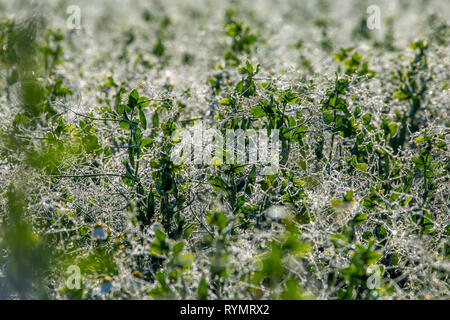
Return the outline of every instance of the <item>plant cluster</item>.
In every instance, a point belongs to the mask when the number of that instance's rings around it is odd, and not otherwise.
[[[36,14],[23,17],[16,14],[19,5],[0,0],[0,76],[0,190],[0,298],[112,299],[447,299],[449,295],[450,222],[449,209],[449,28],[444,19],[439,19],[439,1],[428,1],[437,13],[423,18],[424,4],[413,2],[406,8],[393,10],[383,23],[386,27],[379,35],[366,27],[365,9],[355,16],[353,5],[326,0],[311,4],[295,1],[223,4],[219,1],[187,5],[181,1],[128,2],[120,11],[106,2],[78,1],[82,9],[95,5],[104,14],[83,9],[82,30],[68,30],[58,1],[46,0],[43,5],[55,19]],[[276,170],[270,172],[247,155],[243,164],[223,148],[204,148],[203,158],[209,153],[223,154],[227,161],[177,163],[171,155],[180,147],[179,129],[191,130],[198,121],[226,137],[227,132],[279,132]],[[336,5],[348,9],[347,16],[335,17]],[[246,136],[243,143],[249,147],[254,137]],[[419,30],[407,19],[415,15]]]

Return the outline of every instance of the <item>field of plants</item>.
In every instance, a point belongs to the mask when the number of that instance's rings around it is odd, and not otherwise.
[[[320,0],[316,1],[124,0],[0,0],[0,299],[450,299],[450,151],[450,55],[450,2],[439,0]],[[219,143],[221,136],[242,133],[243,158]],[[271,144],[253,132],[278,133],[278,144]],[[191,142],[197,147],[192,158],[186,147],[186,132],[192,132]],[[267,171],[260,160],[266,155],[277,164]],[[259,151],[250,153],[252,143]]]

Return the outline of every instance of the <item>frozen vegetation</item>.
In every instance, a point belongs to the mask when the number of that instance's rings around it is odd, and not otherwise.
[[[446,299],[450,298],[449,137],[450,78],[449,31],[450,2],[446,1],[337,1],[261,0],[257,1],[107,0],[40,1],[0,0],[0,299],[30,298],[71,299]],[[225,135],[227,131],[250,130],[279,133],[278,166],[272,174],[264,174],[260,162],[176,161],[171,156],[181,145],[180,129],[190,130],[199,124]]]

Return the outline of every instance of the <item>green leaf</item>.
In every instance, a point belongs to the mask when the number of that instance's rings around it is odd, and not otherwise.
[[[289,116],[288,121],[290,127],[294,127],[296,124],[296,122],[294,118],[293,117],[290,117]]]
[[[264,117],[266,114],[263,108],[259,107],[254,107],[250,109],[250,113],[251,113],[253,117],[258,118]]]
[[[393,94],[394,98],[395,98],[399,100],[404,100],[408,98],[409,96],[409,95],[401,91],[398,91]]]
[[[176,243],[174,246],[173,251],[174,255],[178,254],[179,253],[183,250],[184,246],[184,242],[181,241],[181,242]]]
[[[179,266],[186,269],[187,268],[191,265],[194,260],[194,255],[190,254],[178,254],[175,260],[175,263]]]
[[[383,225],[379,224],[374,228],[373,234],[377,237],[377,239],[381,241],[381,240],[385,239],[388,235],[388,233],[386,229]]]
[[[359,170],[364,171],[367,169],[367,164],[363,163],[357,163],[355,167],[355,168]]]
[[[246,64],[246,69],[249,74],[252,74],[254,70],[253,66],[247,59]]]
[[[155,233],[156,238],[160,241],[163,242],[165,241],[166,237],[165,233],[158,228],[156,228]]]
[[[211,214],[207,217],[207,220],[210,225],[214,225],[218,227],[221,230],[225,228],[227,224],[227,218],[224,212],[218,211],[220,212],[215,212]]]
[[[146,138],[142,140],[140,146],[142,148],[152,143],[153,141],[153,139],[151,138]]]
[[[138,101],[138,105],[142,108],[147,107],[150,103],[150,101],[146,101],[146,100],[150,100],[146,97],[139,97]],[[145,101],[147,102],[144,102]]]
[[[137,104],[139,98],[139,94],[138,94],[137,90],[133,89],[129,96],[128,102],[128,106],[131,108],[134,108]]]
[[[185,228],[185,233],[186,237],[190,237],[195,230],[196,229],[196,225],[194,224],[191,225],[191,226],[186,229]]]
[[[125,105],[121,104],[120,103],[117,107],[117,112],[119,115],[123,115],[125,110]]]
[[[130,123],[125,121],[120,121],[119,125],[120,125],[121,128],[126,129],[130,129]]]
[[[217,188],[224,190],[230,190],[230,187],[224,182],[222,178],[218,177],[212,177],[212,176],[208,178],[208,179],[211,184],[212,185]]]
[[[337,97],[338,96],[334,95],[330,97],[329,100],[329,106],[330,106],[334,107],[336,102]]]
[[[353,219],[353,222],[355,226],[361,225],[365,221],[367,220],[368,216],[368,215],[364,213],[359,213],[361,214],[357,214]]]
[[[109,76],[107,81],[106,81],[102,84],[105,86],[109,86],[117,88],[118,86],[115,82],[113,78],[110,76]]]
[[[235,90],[235,91],[239,93],[243,93],[244,91],[244,86],[243,81],[241,81],[236,85]]]
[[[127,178],[126,176],[122,176],[122,180],[125,185],[132,187],[134,184],[134,183],[133,179]]]
[[[238,72],[241,74],[246,74],[247,73],[247,69],[244,67],[238,67]]]
[[[139,110],[139,117],[142,127],[144,130],[147,129],[147,122],[144,112],[141,110]]]
[[[156,111],[153,116],[152,120],[153,128],[158,128],[159,126],[159,116],[157,111]]]
[[[392,123],[388,125],[391,136],[394,136],[396,134],[398,126],[397,123]]]
[[[362,117],[364,125],[366,125],[370,124],[371,119],[371,115],[367,113],[362,116]]]
[[[370,265],[377,262],[381,257],[383,255],[379,252],[374,251],[370,251],[368,252],[367,253],[367,265]]]
[[[412,49],[414,50],[419,49],[423,49],[427,48],[427,42],[422,40],[418,40],[418,41],[410,43],[411,50]]]
[[[344,200],[347,201],[351,201],[353,199],[354,191],[352,190],[348,190],[344,196]]]
[[[224,98],[222,99],[218,102],[222,105],[230,105],[230,99],[228,98]]]
[[[198,300],[207,300],[208,298],[208,285],[203,275],[199,283],[197,297]]]
[[[299,284],[297,279],[293,278],[289,278],[286,282],[285,288],[281,295],[281,299],[284,300],[300,300],[304,299],[303,292]]]

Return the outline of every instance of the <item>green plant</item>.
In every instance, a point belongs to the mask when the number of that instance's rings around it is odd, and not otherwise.
[[[180,169],[179,165],[174,164],[170,158],[171,151],[173,147],[172,136],[176,129],[175,123],[179,115],[175,115],[164,123],[159,123],[159,115],[164,109],[172,110],[172,102],[168,100],[161,101],[161,107],[155,109],[152,120],[153,125],[149,137],[144,138],[143,131],[147,129],[147,120],[143,109],[148,106],[152,100],[145,97],[139,97],[138,91],[134,90],[129,94],[127,105],[119,104],[116,111],[121,117],[119,124],[122,129],[128,130],[129,134],[127,140],[128,160],[124,161],[125,173],[122,177],[122,181],[130,187],[134,188],[134,194],[130,199],[127,207],[131,210],[135,202],[136,217],[142,228],[151,224],[156,213],[156,207],[159,203],[160,218],[166,231],[173,238],[180,237],[184,224],[184,219],[177,212],[176,208],[182,208],[184,199],[178,192],[177,173]],[[150,162],[152,169],[160,168],[152,173],[154,188],[147,189],[143,186],[140,176],[140,159],[145,149],[156,147],[156,138],[161,128],[164,138],[160,144],[161,154]],[[175,204],[170,200],[171,195],[175,200]],[[177,223],[173,229],[172,225],[173,222]]]
[[[188,271],[194,259],[194,255],[183,252],[184,246],[184,242],[182,241],[176,242],[170,239],[168,239],[164,232],[157,228],[155,232],[155,238],[151,244],[150,250],[151,254],[163,260],[160,264],[161,269],[156,274],[156,279],[159,283],[151,290],[150,294],[153,298],[162,299],[171,299],[176,298],[175,291],[179,291],[182,298],[186,298],[186,292],[183,274],[184,272]]]
[[[367,61],[362,62],[364,57],[358,54],[354,49],[355,48],[341,48],[340,51],[334,54],[334,57],[337,62],[341,62],[344,66],[347,75],[351,75],[356,74],[361,76],[368,75],[369,78],[373,77],[376,73],[374,71],[369,69]]]
[[[269,242],[267,245],[267,251],[259,262],[260,268],[251,273],[251,282],[255,287],[249,289],[254,296],[259,294],[266,287],[269,291],[269,298],[274,299],[299,300],[300,299],[310,299],[313,297],[302,289],[298,279],[288,263],[288,258],[300,258],[309,252],[311,246],[306,242],[301,240],[297,227],[293,221],[286,220],[285,223],[286,230],[279,238]]]
[[[250,53],[252,47],[258,39],[258,35],[253,33],[249,27],[244,25],[244,22],[241,21],[237,22],[233,16],[228,16],[225,27],[226,29],[226,35],[231,38],[231,50],[225,53],[225,58],[227,62],[234,66],[238,65],[240,60],[238,57],[241,54],[246,53]]]
[[[428,48],[427,41],[419,40],[410,44],[411,49],[415,51],[415,56],[405,71],[399,70],[392,77],[400,82],[397,90],[393,95],[393,97],[399,100],[408,102],[409,106],[409,111],[398,115],[401,126],[398,134],[393,141],[392,145],[395,152],[398,152],[403,146],[408,139],[408,131],[415,132],[420,128],[416,118],[417,112],[421,110],[425,101],[427,86],[427,82],[431,80],[430,76],[426,74],[428,68],[426,52]]]

